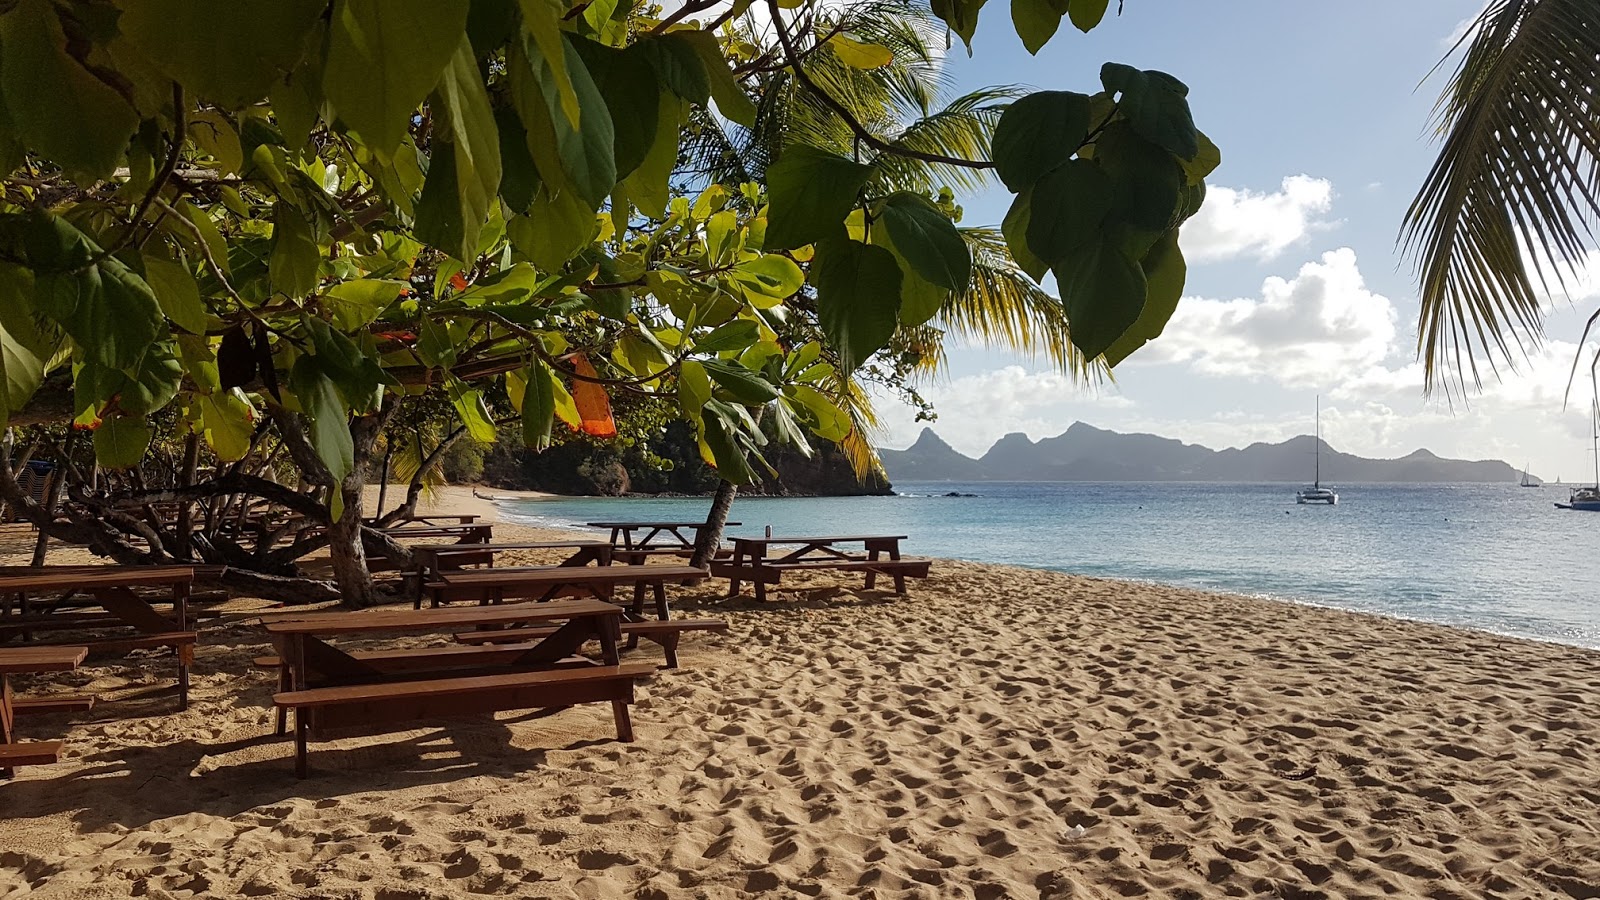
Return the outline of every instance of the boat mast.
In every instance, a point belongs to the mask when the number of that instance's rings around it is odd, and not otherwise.
[[[1314,434],[1315,465],[1314,484],[1314,489],[1320,489],[1320,395],[1316,397],[1316,416]],[[1596,472],[1600,472],[1599,467]]]

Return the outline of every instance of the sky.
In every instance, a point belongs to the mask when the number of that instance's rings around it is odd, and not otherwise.
[[[946,62],[956,93],[996,84],[1095,92],[1101,64],[1113,61],[1170,72],[1188,84],[1195,121],[1222,148],[1223,164],[1211,177],[1207,204],[1180,236],[1190,269],[1184,297],[1163,335],[1117,368],[1112,386],[1081,388],[1053,371],[1047,363],[974,346],[952,349],[949,377],[923,387],[939,414],[933,429],[957,450],[976,457],[1006,433],[1023,432],[1035,439],[1057,435],[1078,419],[1102,428],[1153,433],[1219,448],[1312,433],[1317,397],[1321,397],[1323,437],[1337,449],[1372,457],[1399,457],[1423,446],[1445,457],[1502,459],[1546,479],[1592,479],[1588,379],[1581,378],[1567,402],[1567,381],[1584,320],[1600,303],[1600,253],[1593,272],[1550,300],[1547,341],[1513,372],[1505,370],[1465,397],[1425,396],[1416,349],[1418,307],[1414,275],[1395,240],[1405,211],[1435,157],[1430,112],[1449,71],[1428,75],[1484,0],[1358,0],[1319,4],[1261,0],[1125,0],[1124,12],[1085,36],[1066,24],[1037,56],[1029,56],[1012,29],[1004,2],[985,6],[970,60],[957,41]],[[884,397],[882,447],[903,448],[923,429],[911,408]],[[961,197],[966,224],[999,224],[1011,197],[998,183],[982,193]]]

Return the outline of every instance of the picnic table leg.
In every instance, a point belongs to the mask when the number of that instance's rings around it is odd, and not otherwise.
[[[731,600],[737,598],[741,593],[742,583],[738,573],[744,559],[744,552],[736,541],[734,553],[731,560],[729,593],[727,599]]]
[[[307,745],[308,733],[308,722],[306,716],[307,710],[298,707],[295,711],[295,771],[297,779],[304,779],[308,777],[308,749]]]
[[[194,649],[194,644],[182,644],[176,648],[178,659],[178,676],[179,712],[186,711],[189,706],[190,676],[190,669],[193,663]]]
[[[904,597],[907,593],[906,588],[905,575],[897,566],[894,578],[897,593]],[[897,541],[890,549],[890,559],[896,561],[900,560],[901,556]]]
[[[9,677],[0,674],[0,744],[10,744],[14,742],[13,724],[14,718],[12,699],[12,692]],[[0,767],[0,780],[10,779],[14,774],[13,769]]]
[[[287,692],[291,690],[290,681],[290,670],[286,659],[280,658],[278,685],[279,692]],[[286,707],[278,707],[276,711],[276,724],[275,735],[280,737],[287,734],[287,719],[288,711]]]
[[[865,589],[870,590],[875,587],[877,573],[871,569],[867,569],[865,575]],[[878,548],[873,548],[868,551],[868,560],[872,563],[880,560],[880,552]]]
[[[657,613],[660,620],[665,621],[669,619],[669,612],[666,591],[666,587],[664,582],[657,582],[654,586],[654,593],[656,604]]]

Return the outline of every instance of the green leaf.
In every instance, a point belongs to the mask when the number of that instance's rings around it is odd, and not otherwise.
[[[889,342],[895,330],[899,311],[902,275],[894,254],[883,248],[843,238],[831,238],[818,244],[811,272],[812,280],[817,289],[817,310],[819,322],[837,353],[845,370],[851,372]]]
[[[734,484],[749,484],[756,481],[756,475],[749,465],[744,452],[735,440],[733,434],[739,426],[715,407],[708,407],[711,413],[703,417],[703,438],[712,455],[712,462],[722,479]]]
[[[901,325],[914,327],[925,323],[938,314],[950,297],[951,291],[931,283],[920,276],[915,268],[898,249],[887,228],[879,227],[873,229],[870,236],[870,243],[887,249],[893,253],[902,275],[901,296],[898,318]]]
[[[757,111],[752,99],[747,95],[730,69],[716,36],[707,30],[673,32],[668,37],[688,43],[697,54],[707,76],[710,97],[714,100],[719,111],[727,119],[748,128],[755,127]]]
[[[856,202],[859,193],[872,175],[872,167],[807,145],[795,144],[786,148],[776,163],[767,169],[770,208],[764,246],[768,250],[794,249],[842,233],[844,220]]]
[[[455,364],[457,352],[448,327],[429,317],[425,316],[420,320],[419,335],[415,350],[427,366],[447,368]],[[519,402],[513,397],[514,402]]]
[[[580,53],[606,105],[613,126],[613,153],[617,178],[624,178],[639,168],[648,156],[655,141],[661,104],[654,71],[644,53],[635,48],[615,50],[590,41],[574,40],[573,44]]]
[[[547,56],[536,42],[524,41],[507,57],[512,98],[528,132],[529,149],[544,182],[554,190],[574,190],[594,211],[608,196],[617,181],[613,126],[606,104],[578,52],[564,52],[559,60]],[[555,68],[563,65],[584,110],[578,126],[574,127],[563,114],[555,76]]]
[[[1118,101],[1121,113],[1139,134],[1183,160],[1193,160],[1200,153],[1199,137],[1187,100],[1188,86],[1172,76],[1156,70],[1142,70],[1116,63],[1107,63],[1102,67],[1101,80],[1107,92],[1121,95]]]
[[[1026,235],[1031,216],[1031,203],[1032,189],[1028,188],[1017,195],[1002,222],[1002,232],[1013,260],[1028,275],[1036,282],[1041,282],[1050,266],[1038,257],[1027,244]]]
[[[347,406],[361,412],[375,410],[381,401],[383,385],[390,380],[374,357],[343,333],[334,330],[322,319],[307,316],[305,324],[311,336],[319,371],[331,379]]]
[[[668,92],[661,92],[659,99],[658,118],[654,140],[645,159],[622,183],[628,197],[645,215],[655,218],[664,217],[670,193],[669,178],[678,161],[679,139],[679,128],[684,112],[683,101]]]
[[[893,64],[895,54],[888,48],[879,44],[857,41],[843,34],[836,34],[827,40],[827,47],[841,63],[856,69],[869,70],[881,68]]]
[[[11,414],[23,407],[42,384],[46,369],[59,348],[61,338],[54,328],[41,328],[34,315],[32,302],[33,282],[32,273],[24,267],[0,262],[0,422],[9,421]]]
[[[329,311],[334,327],[339,330],[349,332],[363,328],[375,320],[400,297],[401,291],[407,287],[404,281],[368,278],[342,282],[331,287],[325,292],[321,300],[323,307]]]
[[[846,439],[853,429],[849,415],[841,410],[833,401],[820,391],[807,385],[798,384],[785,387],[786,395],[797,402],[810,413],[807,424],[812,431],[826,440],[837,442]]]
[[[1096,143],[1095,160],[1113,184],[1115,210],[1119,218],[1138,228],[1157,231],[1165,230],[1172,224],[1180,199],[1180,190],[1184,183],[1183,173],[1178,163],[1169,152],[1143,138],[1124,122],[1118,122],[1107,128]]]
[[[348,412],[333,381],[323,370],[316,356],[301,355],[290,372],[289,386],[304,413],[311,421],[311,443],[337,485],[354,469],[354,446],[348,423]],[[343,506],[339,490],[333,490],[330,498],[334,505]]]
[[[507,226],[508,235],[515,247],[546,272],[558,272],[565,263],[590,243],[597,233],[598,225],[594,210],[570,191],[553,198],[547,185],[541,185],[528,215],[515,217]]]
[[[1020,192],[1033,184],[1047,172],[1070,160],[1085,141],[1090,127],[1090,98],[1084,94],[1060,91],[1041,91],[1019,98],[1008,107],[996,125],[992,141],[992,155],[997,173],[1005,185],[1014,192]]]
[[[1057,31],[1062,17],[1057,0],[1011,0],[1011,12],[1014,28],[1030,54],[1036,55]]]
[[[269,275],[273,291],[294,298],[301,298],[315,291],[320,282],[321,251],[311,225],[302,212],[286,201],[281,200],[274,204],[272,249],[269,259]]]
[[[1147,288],[1144,274],[1138,262],[1128,257],[1117,243],[1101,239],[1076,248],[1061,262],[1053,266],[1068,316],[1071,342],[1088,358],[1092,359],[1101,355],[1139,319],[1145,302]]]
[[[805,275],[798,265],[787,257],[776,254],[766,254],[735,264],[729,272],[740,284],[765,297],[780,300],[793,296],[804,285]]]
[[[701,363],[710,378],[742,404],[756,406],[769,402],[779,396],[778,390],[769,382],[756,373],[735,362],[715,359],[704,359]]]
[[[122,94],[86,68],[67,51],[67,41],[53,4],[45,0],[21,0],[0,18],[0,44],[5,48],[0,58],[0,86],[13,137],[24,146],[47,157],[71,173],[85,175],[90,180],[110,175],[139,123],[139,115]]]
[[[924,196],[906,191],[900,191],[887,196],[879,212],[879,224],[887,230],[895,251],[911,265],[916,274],[929,283],[948,290],[965,290],[970,283],[972,262],[970,249],[948,217]]]
[[[528,448],[537,451],[542,451],[550,446],[552,429],[555,417],[555,407],[554,374],[542,360],[534,359],[529,365],[524,376],[525,388],[520,408],[523,444]]]
[[[1197,132],[1199,151],[1194,158],[1180,161],[1189,185],[1199,184],[1217,168],[1222,162],[1221,150],[1202,132]]]
[[[438,112],[433,145],[433,157],[417,210],[416,237],[466,263],[476,259],[481,228],[497,195],[501,178],[499,140],[492,109],[468,39],[463,31],[457,39],[456,50],[439,81],[435,95]]]
[[[1110,0],[1067,0],[1067,10],[1073,24],[1081,31],[1086,33],[1090,31],[1102,21],[1108,9]]]
[[[760,327],[757,322],[746,319],[738,319],[726,323],[695,339],[694,347],[697,352],[708,353],[742,350],[757,342],[760,337]]]
[[[1113,190],[1111,180],[1094,160],[1076,159],[1048,173],[1033,187],[1025,242],[1031,252],[1054,267],[1059,261],[1078,248],[1099,240],[1106,217],[1112,206]]]
[[[192,334],[205,334],[209,320],[206,308],[200,296],[197,282],[187,267],[178,262],[153,255],[147,251],[143,256],[145,280],[153,290],[163,314],[179,328]]]
[[[104,419],[94,432],[93,443],[97,464],[110,469],[126,469],[138,465],[149,446],[151,439],[151,430],[143,418],[118,415]]]
[[[551,112],[559,115],[569,129],[580,129],[584,99],[578,92],[572,69],[565,61],[570,49],[563,41],[560,25],[566,11],[565,4],[555,0],[519,0],[524,27],[542,56],[551,62],[545,74],[556,99]]]
[[[227,391],[197,396],[204,438],[222,462],[234,462],[244,457],[249,450],[254,430],[254,410],[238,388]]]
[[[480,444],[488,444],[496,441],[496,430],[485,403],[481,391],[470,387],[460,379],[450,378],[446,386],[448,395],[462,423],[466,426],[468,438]],[[527,404],[527,397],[525,393],[524,398],[525,409]]]
[[[502,172],[498,193],[514,215],[527,212],[541,183],[534,161],[529,151],[526,131],[515,111],[507,106],[495,110],[495,117],[499,138]]]
[[[1159,336],[1177,308],[1186,279],[1186,264],[1179,246],[1177,229],[1165,233],[1141,262],[1147,285],[1146,298],[1138,318],[1104,353],[1107,366],[1115,366],[1145,344]]]
[[[238,133],[225,115],[217,110],[201,110],[190,113],[189,137],[220,164],[222,171],[236,174],[242,171],[244,164],[244,157]]]
[[[457,36],[466,28],[468,0],[335,0],[329,29],[322,85],[327,98],[344,124],[360,135],[364,142],[384,157],[394,153],[409,132],[412,117],[435,86],[458,46]]]
[[[684,360],[679,366],[678,387],[678,397],[681,410],[693,421],[699,422],[705,405],[712,397],[712,384],[704,366],[697,360]]]
[[[36,272],[33,301],[35,311],[60,325],[75,344],[81,357],[115,369],[136,367],[161,331],[163,323],[159,305],[148,284],[114,256],[102,259],[92,267],[86,264],[101,252],[97,245],[63,218],[36,211],[24,215],[24,239],[29,266]]]
[[[116,26],[162,72],[182,84],[190,93],[232,110],[265,97],[271,85],[296,66],[306,48],[306,37],[327,6],[326,0],[230,0],[226,4],[207,0],[138,0],[126,3]]]
[[[665,35],[644,37],[633,45],[644,53],[656,71],[659,82],[683,100],[704,107],[710,98],[711,82],[697,46],[686,36],[691,32],[674,32]],[[721,53],[718,49],[717,56],[721,60]]]
[[[979,12],[987,0],[931,0],[931,8],[935,15],[945,22],[951,30],[961,37],[970,57],[972,53],[971,40],[976,29]]]

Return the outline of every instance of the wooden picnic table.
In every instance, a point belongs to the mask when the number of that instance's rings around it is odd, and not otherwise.
[[[743,580],[753,581],[757,601],[765,601],[767,584],[778,584],[784,571],[828,569],[864,571],[866,589],[874,588],[878,575],[893,577],[898,594],[905,594],[905,577],[926,577],[930,566],[927,560],[906,560],[901,557],[900,542],[906,539],[906,535],[845,535],[839,536],[785,537],[733,537],[733,554],[711,564],[712,575],[730,578],[730,596],[738,596]],[[862,552],[850,552],[839,547],[861,543]],[[779,555],[769,555],[775,547],[793,548]]]
[[[633,740],[628,711],[634,680],[653,670],[648,666],[621,666],[619,655],[621,608],[598,600],[579,599],[546,603],[448,609],[323,613],[272,622],[266,626],[281,660],[281,692],[274,697],[279,710],[295,709],[296,774],[306,776],[307,742],[330,729],[380,725],[411,725],[421,719],[516,709],[564,707],[586,702],[612,702],[620,740]],[[463,628],[527,627],[559,622],[555,629],[525,643],[475,648],[441,647],[382,653],[348,652],[328,641],[335,638],[386,633],[450,632]],[[601,649],[599,662],[573,657],[590,640],[598,640]]]
[[[128,567],[124,566],[41,567],[27,574],[0,575],[0,646],[14,640],[33,641],[38,632],[67,631],[95,631],[110,628],[131,628],[134,632],[85,641],[74,639],[71,643],[87,646],[90,651],[111,653],[158,647],[172,647],[178,659],[179,709],[187,709],[189,685],[196,636],[187,604],[196,569],[185,566]],[[135,593],[132,588],[167,587],[170,592],[171,615],[158,612],[151,598]],[[75,600],[79,594],[87,594],[102,612],[95,612]],[[35,595],[60,592],[60,596],[48,603],[37,600]]]
[[[655,565],[611,565],[601,567],[553,566],[444,571],[429,588],[439,604],[458,600],[475,600],[484,605],[501,603],[507,599],[531,599],[547,601],[563,590],[587,593],[598,600],[610,600],[620,584],[634,584],[632,612],[641,616],[646,590],[653,592],[659,619],[670,617],[665,588],[667,584],[694,584],[709,578],[707,570],[691,566]]]
[[[590,527],[610,529],[611,544],[626,550],[638,550],[660,547],[664,545],[653,543],[659,538],[671,538],[677,543],[665,545],[677,549],[693,549],[700,530],[707,526],[704,520],[691,522],[665,521],[589,522]],[[635,541],[632,534],[637,531],[648,531],[642,540]],[[695,537],[685,537],[684,529],[692,529]],[[725,526],[738,527],[741,522],[726,522]]]
[[[18,742],[15,730],[15,718],[28,713],[86,708],[93,703],[88,697],[23,699],[14,694],[10,679],[13,674],[37,674],[75,670],[88,655],[88,647],[53,645],[9,648],[0,648],[0,780],[12,777],[15,767],[53,763],[58,760],[62,745],[60,741]]]
[[[416,564],[416,592],[413,607],[420,609],[426,585],[437,582],[440,573],[475,566],[494,567],[494,558],[499,553],[531,550],[568,549],[573,551],[559,566],[586,566],[592,563],[599,566],[609,566],[612,561],[612,545],[608,542],[589,540],[570,540],[511,543],[483,543],[417,546],[411,548]],[[432,605],[439,606],[437,595]]]

